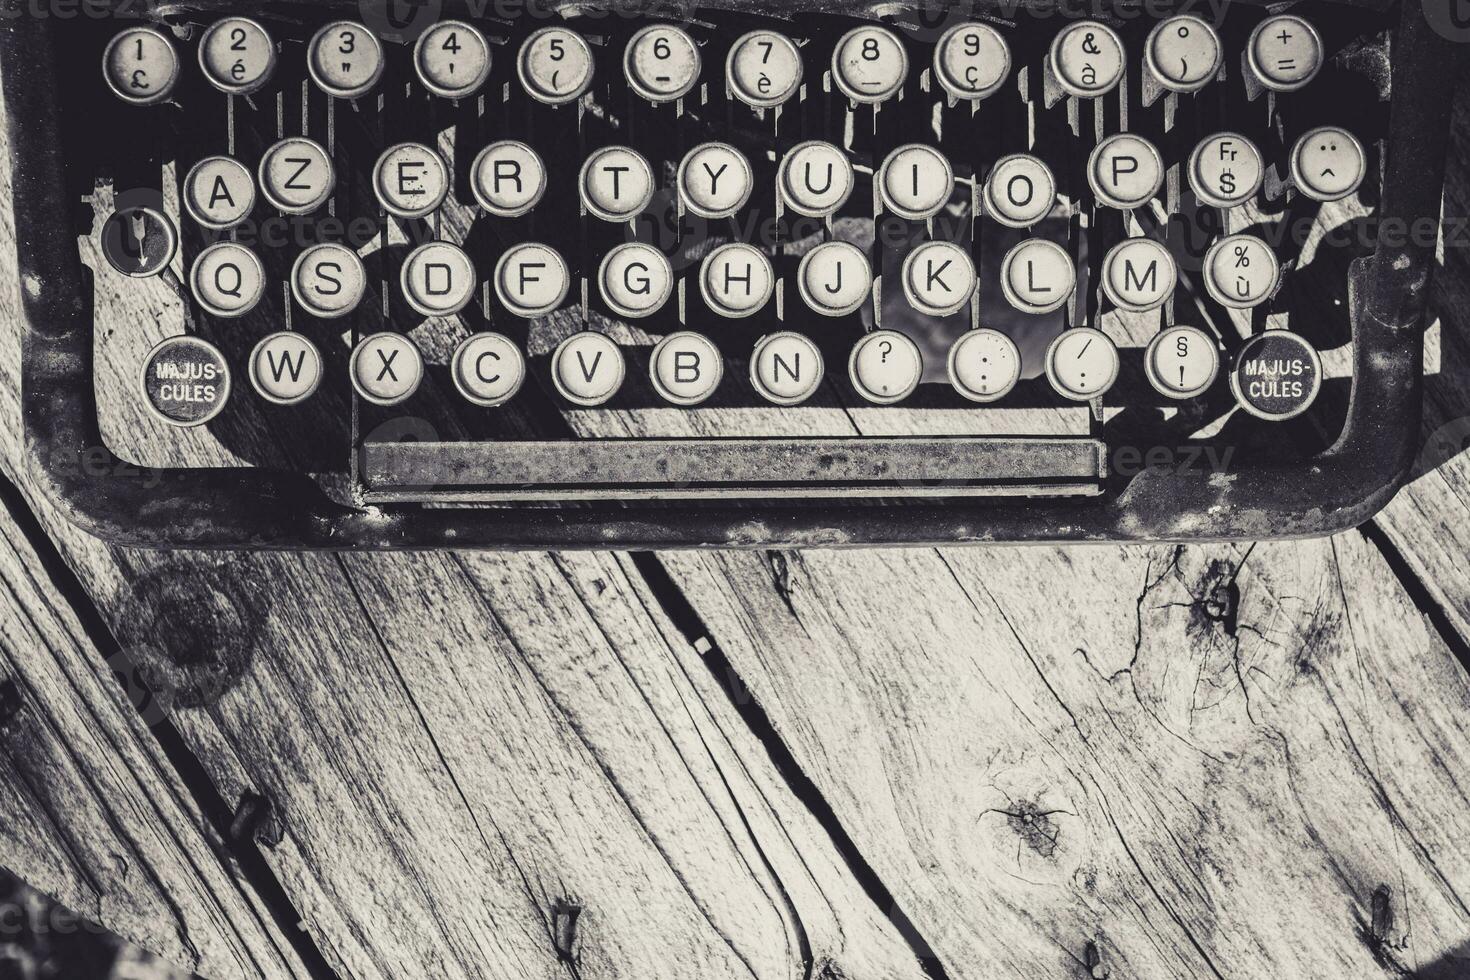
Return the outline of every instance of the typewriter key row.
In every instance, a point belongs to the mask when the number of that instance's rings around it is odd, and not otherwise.
[[[903,38],[885,26],[870,25],[853,28],[836,43],[829,68],[837,88],[853,102],[876,104],[896,97],[909,77],[910,61]],[[673,25],[653,24],[638,31],[623,48],[623,69],[630,88],[653,104],[684,98],[699,82],[702,70],[700,47],[687,31]],[[800,49],[790,38],[771,30],[757,30],[740,37],[730,48],[725,66],[725,86],[733,96],[758,109],[782,105],[800,90],[804,70]],[[463,21],[439,21],[418,38],[412,59],[420,82],[435,95],[458,100],[478,93],[490,74],[493,47],[478,28]],[[576,101],[589,90],[595,70],[594,50],[580,33],[558,25],[533,32],[520,46],[515,67],[522,86],[534,99],[554,105]],[[205,78],[223,93],[247,95],[267,85],[277,64],[277,44],[259,22],[245,17],[229,17],[212,24],[199,39],[198,59]],[[934,46],[932,74],[952,99],[977,101],[995,93],[1011,72],[1011,55],[1005,39],[989,24],[967,23],[950,28]],[[1147,38],[1143,61],[1151,76],[1166,90],[1196,92],[1220,75],[1224,46],[1213,26],[1187,13],[1162,20]],[[1127,62],[1123,41],[1114,30],[1097,21],[1077,21],[1060,31],[1049,49],[1047,68],[1063,90],[1078,98],[1096,98],[1113,90],[1122,79]],[[318,86],[329,95],[352,100],[372,91],[384,71],[384,53],[376,36],[362,24],[341,20],[321,27],[308,45],[307,69]],[[167,35],[152,27],[135,27],[116,35],[104,54],[104,74],[118,97],[137,105],[167,100],[180,76],[180,59]],[[1324,63],[1322,40],[1310,23],[1291,13],[1263,19],[1248,42],[1246,63],[1263,87],[1287,93],[1305,86]]]

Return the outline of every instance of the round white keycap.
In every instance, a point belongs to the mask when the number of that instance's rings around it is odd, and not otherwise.
[[[582,203],[589,213],[608,221],[627,221],[642,213],[651,202],[655,189],[654,174],[646,158],[636,151],[624,146],[610,146],[597,151],[588,158],[581,169],[579,183]]]
[[[1217,75],[1222,61],[1222,43],[1215,29],[1200,18],[1190,15],[1178,15],[1160,22],[1151,32],[1146,43],[1146,62],[1150,70],[1163,86],[1172,91],[1186,93],[1198,91]]]
[[[1150,344],[1145,353],[1146,374],[1154,388],[1160,393],[1172,399],[1186,399],[1198,396],[1208,390],[1217,378],[1220,366],[1219,350],[1214,339],[1197,328],[1188,326],[1174,326],[1160,332]]]
[[[1095,21],[1079,21],[1064,27],[1054,40],[1049,51],[1049,63],[1056,79],[1066,92],[1076,97],[1096,97],[1111,91],[1122,78],[1125,59],[1122,41],[1112,29]]]
[[[1222,239],[1214,244],[1207,253],[1204,261],[1205,285],[1209,295],[1224,306],[1240,309],[1255,307],[1270,297],[1276,289],[1280,275],[1279,264],[1273,251],[1264,241],[1251,235],[1239,234]]]
[[[805,401],[813,395],[824,380],[824,366],[820,350],[808,337],[792,332],[780,332],[762,337],[757,343],[752,354],[750,365],[751,382],[756,391],[773,404],[784,406],[793,406]]]
[[[526,39],[519,52],[518,73],[523,86],[532,97],[544,103],[555,105],[574,101],[586,92],[593,78],[594,64],[591,49],[581,35],[561,27],[547,27],[536,32]]]
[[[291,288],[296,301],[314,316],[330,319],[344,316],[358,307],[366,291],[366,271],[360,258],[348,247],[334,243],[322,243],[314,246],[301,253],[293,265],[291,276]]]
[[[1367,173],[1367,161],[1364,147],[1352,133],[1337,127],[1321,127],[1305,134],[1296,143],[1291,156],[1291,172],[1296,185],[1307,197],[1320,202],[1330,202],[1343,199],[1358,189]]]
[[[404,401],[417,391],[423,376],[423,361],[418,348],[405,336],[396,333],[382,332],[363,338],[353,352],[350,362],[350,377],[354,388],[363,399],[377,405],[390,406]]]
[[[1229,208],[1239,206],[1252,200],[1261,187],[1264,176],[1264,164],[1259,150],[1251,140],[1234,133],[1221,133],[1204,139],[1191,154],[1188,169],[1189,186],[1200,200],[1214,207]]]
[[[1163,305],[1172,294],[1177,283],[1177,267],[1172,255],[1162,243],[1150,238],[1132,238],[1119,243],[1108,252],[1104,259],[1102,273],[1102,286],[1107,297],[1120,309],[1131,312],[1143,312],[1156,309]]]
[[[718,247],[703,260],[700,275],[701,294],[709,308],[721,316],[739,318],[753,315],[765,305],[774,288],[774,271],[768,258],[759,250],[749,244],[733,243]]]
[[[951,348],[948,358],[948,373],[950,382],[957,392],[967,399],[979,403],[989,403],[1001,399],[1013,389],[1021,375],[1021,357],[1015,343],[1006,335],[992,329],[980,328],[969,332],[960,337]]]
[[[824,218],[833,214],[845,204],[854,187],[855,177],[851,161],[837,146],[821,141],[809,141],[797,145],[785,155],[779,168],[778,181],[783,199],[792,210],[807,217]]]
[[[598,278],[599,288],[604,301],[613,311],[625,317],[639,318],[654,314],[668,299],[673,289],[673,272],[670,262],[662,252],[647,243],[632,242],[617,246],[605,256],[599,268]]]
[[[465,399],[480,407],[493,407],[503,404],[515,395],[522,387],[526,374],[525,362],[521,353],[511,340],[499,333],[481,332],[470,336],[459,344],[451,359],[450,372],[457,389]]]
[[[526,214],[540,202],[547,185],[546,169],[540,156],[527,144],[512,139],[491,143],[479,153],[471,167],[471,185],[477,202],[487,213],[500,217],[516,217]]]
[[[200,39],[198,52],[200,65],[207,79],[218,89],[229,94],[244,95],[258,90],[268,82],[276,64],[276,49],[274,41],[259,23],[245,17],[230,17],[212,24]]]
[[[217,416],[226,405],[232,388],[231,371],[222,353],[213,345],[198,337],[185,335],[167,338],[154,347],[143,361],[139,380],[145,406],[156,417],[167,424],[184,428],[205,424]]]
[[[259,258],[249,249],[237,243],[226,241],[209,246],[199,253],[191,267],[190,278],[191,290],[198,304],[211,314],[221,317],[240,317],[251,311],[259,302],[265,291],[265,270]]]
[[[492,55],[487,41],[478,29],[463,21],[449,20],[436,23],[419,37],[414,50],[414,64],[420,81],[432,94],[451,99],[464,98],[477,92],[489,76]]]
[[[329,156],[321,145],[305,137],[293,137],[278,142],[266,151],[259,166],[260,186],[267,201],[285,214],[305,214],[316,210],[328,200],[335,186],[335,172]]]
[[[879,330],[865,335],[855,344],[849,359],[849,377],[853,386],[864,399],[875,404],[892,404],[907,398],[917,387],[923,375],[922,356],[916,344],[904,334],[890,330]]]
[[[104,51],[103,72],[108,85],[119,98],[136,105],[146,105],[161,102],[170,95],[178,80],[180,65],[176,50],[165,34],[151,27],[136,27],[121,32],[113,38]]]
[[[213,156],[200,161],[190,169],[183,183],[183,196],[185,207],[194,220],[204,227],[216,230],[224,230],[236,226],[248,216],[253,208],[256,195],[254,179],[247,168],[237,160],[226,156]]]
[[[1069,255],[1061,246],[1043,239],[1030,239],[1014,246],[1004,257],[1001,274],[1002,290],[1009,303],[1022,312],[1037,314],[1052,312],[1066,304],[1072,295],[1076,282],[1076,269]]]
[[[681,29],[666,25],[651,25],[640,30],[630,39],[624,54],[624,71],[630,86],[643,97],[654,103],[673,101],[686,95],[698,83],[702,61],[698,48],[688,33]]]
[[[619,390],[625,377],[626,365],[622,351],[614,342],[601,333],[586,331],[567,338],[556,349],[552,358],[552,378],[557,391],[567,400],[581,406],[593,407],[604,403]]]
[[[875,104],[889,99],[901,89],[908,74],[908,58],[903,44],[895,34],[881,26],[863,26],[851,30],[840,39],[834,50],[832,58],[832,75],[839,89],[855,102]]]
[[[308,69],[317,86],[330,95],[345,99],[355,99],[369,92],[381,78],[385,64],[383,50],[376,36],[362,24],[349,21],[338,21],[322,27],[311,40],[308,56]]]
[[[947,159],[934,148],[920,144],[909,144],[892,150],[882,165],[879,181],[882,198],[892,213],[909,220],[925,220],[935,215],[947,205],[954,188],[953,172]]]
[[[1322,40],[1314,27],[1302,18],[1288,14],[1280,14],[1263,20],[1252,33],[1247,49],[1248,64],[1261,82],[1269,89],[1280,92],[1295,91],[1307,85],[1318,72],[1324,60]]]
[[[570,275],[564,260],[554,249],[539,243],[523,243],[509,249],[503,253],[495,268],[494,277],[495,290],[502,304],[515,315],[530,318],[552,312],[562,304],[570,289]]]
[[[975,293],[978,283],[975,267],[968,252],[954,243],[945,241],[932,241],[921,244],[908,254],[902,266],[902,279],[905,296],[914,309],[932,316],[941,317],[957,313],[967,307]]]
[[[1115,383],[1119,370],[1119,354],[1113,342],[1100,331],[1092,328],[1080,327],[1067,330],[1058,336],[1048,348],[1045,367],[1048,378],[1057,392],[1066,398],[1078,401],[1088,401],[1105,393]]]
[[[678,169],[676,183],[681,200],[689,211],[699,216],[712,219],[727,217],[739,210],[748,200],[753,187],[753,174],[747,158],[733,147],[723,143],[706,143],[692,149],[683,159]]]
[[[772,31],[758,30],[746,34],[737,40],[730,50],[726,65],[727,84],[735,97],[753,107],[766,108],[780,105],[797,92],[803,76],[803,64],[799,50],[788,37]]]
[[[820,314],[834,317],[848,315],[859,309],[868,298],[872,284],[871,266],[867,255],[850,242],[830,241],[818,245],[806,253],[799,264],[797,276],[799,292],[808,307]]]
[[[953,98],[961,100],[980,100],[996,92],[1008,77],[1011,67],[1009,47],[997,30],[985,24],[967,23],[950,28],[936,44],[934,59],[934,75],[941,85]]]
[[[410,307],[423,316],[448,316],[459,312],[473,299],[478,280],[474,265],[466,253],[456,245],[444,242],[429,242],[413,250],[405,260],[400,273],[400,286]]]
[[[1158,194],[1164,179],[1164,167],[1161,154],[1151,142],[1135,135],[1120,133],[1106,139],[1095,148],[1089,160],[1088,175],[1091,188],[1101,203],[1120,209],[1138,208],[1146,204]]]
[[[323,362],[317,347],[299,332],[283,331],[264,337],[254,348],[249,361],[249,377],[257,393],[268,402],[287,406],[301,403],[311,396],[319,387],[323,374]]]
[[[1002,224],[1014,228],[1030,227],[1049,214],[1056,204],[1056,182],[1050,168],[1038,158],[1027,154],[1013,154],[998,161],[987,179],[984,190],[987,214]]]
[[[415,143],[403,143],[388,148],[378,159],[373,172],[373,184],[376,197],[388,213],[403,218],[421,218],[435,211],[444,201],[449,189],[448,167],[438,153],[426,146]]]
[[[723,359],[717,347],[707,338],[697,333],[685,331],[669,335],[656,345],[650,357],[650,375],[653,386],[662,398],[675,405],[692,406],[707,400],[717,389],[723,377]]]

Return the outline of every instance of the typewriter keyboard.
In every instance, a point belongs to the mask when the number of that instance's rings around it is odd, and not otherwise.
[[[1306,458],[1335,437],[1349,385],[1346,265],[1367,252],[1387,116],[1387,15],[1349,6],[1122,8],[1073,19],[1025,6],[966,16],[920,9],[870,21],[827,12],[603,10],[445,11],[398,24],[370,2],[340,21],[280,4],[261,15],[177,14],[158,22],[100,23],[70,87],[97,153],[81,243],[100,295],[131,296],[140,321],[99,329],[98,349],[160,428],[108,430],[120,453],[147,463],[197,450],[181,433],[205,425],[230,455],[320,473],[343,469],[387,501],[460,484],[544,485],[546,467],[583,465],[547,440],[627,438],[626,466],[646,465],[639,439],[763,439],[792,452],[804,435],[866,439],[927,480],[898,437],[1070,438],[1104,446],[1104,458],[1057,462],[1063,473],[1016,481],[1019,492],[1096,492],[1129,462],[1116,451],[1197,446],[1262,458]],[[379,459],[343,449],[405,440],[432,443],[440,455]],[[710,469],[790,465],[776,453],[709,462]],[[494,481],[468,463],[486,446],[500,447]],[[670,482],[698,483],[696,457],[667,466]],[[620,476],[577,471],[575,482],[608,486]]]

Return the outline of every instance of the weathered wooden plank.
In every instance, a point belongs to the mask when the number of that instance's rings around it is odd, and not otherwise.
[[[308,972],[252,885],[243,879],[219,836],[149,731],[150,711],[141,685],[126,691],[112,676],[115,668],[126,673],[125,652],[108,654],[95,646],[11,515],[0,509],[0,745],[0,863],[27,880],[39,883],[65,906],[176,963],[214,978],[299,977]],[[0,921],[0,932],[17,924]]]

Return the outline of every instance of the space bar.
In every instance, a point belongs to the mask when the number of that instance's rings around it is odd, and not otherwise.
[[[369,499],[379,501],[574,499],[580,497],[823,496],[916,496],[1074,494],[1096,494],[1106,473],[1104,444],[1093,439],[1037,438],[824,438],[638,439],[529,442],[436,442],[366,443],[361,449],[361,474]]]

